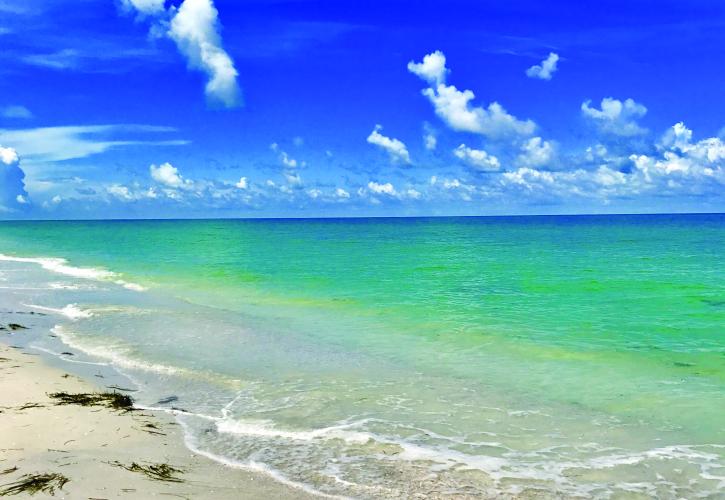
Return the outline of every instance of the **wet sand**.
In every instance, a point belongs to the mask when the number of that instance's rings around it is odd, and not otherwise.
[[[57,474],[68,480],[60,489],[61,480],[50,483],[56,487],[53,497],[74,499],[147,498],[229,499],[252,498],[313,498],[307,492],[281,483],[266,474],[223,465],[191,452],[184,444],[182,430],[170,415],[142,410],[124,411],[101,406],[61,405],[49,395],[61,392],[73,394],[108,390],[46,364],[34,351],[10,346],[13,337],[7,336],[0,345],[0,495],[13,485],[33,475]],[[166,464],[172,468],[171,480],[153,479],[140,470],[128,470],[134,463],[144,467]],[[49,491],[41,491],[32,498],[47,498],[52,495]]]

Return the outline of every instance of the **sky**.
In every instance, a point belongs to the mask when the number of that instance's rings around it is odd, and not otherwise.
[[[191,217],[298,217],[713,212],[725,212],[725,3],[721,1],[609,1],[593,2],[340,0],[0,0],[0,219],[176,218]]]

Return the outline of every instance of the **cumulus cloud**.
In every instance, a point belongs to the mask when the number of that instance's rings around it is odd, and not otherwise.
[[[241,177],[239,181],[234,186],[240,189],[245,190],[248,188],[248,181],[246,177]]]
[[[500,169],[500,163],[497,157],[490,154],[483,150],[472,149],[464,144],[460,144],[453,152],[454,155],[465,162],[476,170],[489,172],[492,171],[496,171]]]
[[[619,136],[632,136],[644,134],[648,131],[639,125],[636,120],[644,116],[647,112],[647,108],[630,98],[623,101],[609,97],[602,99],[599,109],[590,106],[592,101],[588,100],[582,103],[581,108],[583,115],[588,119],[595,123],[603,132]]]
[[[408,70],[431,84],[436,86],[445,82],[445,77],[449,70],[446,67],[446,59],[444,54],[437,49],[435,52],[425,55],[421,63],[417,63],[410,61],[407,66]]]
[[[176,189],[183,188],[188,188],[193,185],[192,181],[183,178],[179,173],[178,169],[169,163],[168,162],[160,165],[161,166],[151,165],[149,168],[151,178],[158,183],[168,187]]]
[[[422,94],[430,100],[437,115],[450,127],[455,130],[480,134],[493,138],[499,138],[512,135],[530,135],[535,131],[536,125],[532,120],[520,120],[507,112],[503,106],[496,102],[492,102],[486,107],[474,106],[470,103],[476,96],[471,90],[460,91],[454,85],[446,85],[443,80],[447,72],[444,55],[438,51],[424,57],[423,63],[409,63],[408,70],[428,82],[432,86],[423,90]]]
[[[206,94],[212,101],[217,101],[228,107],[239,105],[240,92],[237,82],[238,73],[230,56],[222,49],[219,29],[218,12],[214,5],[212,0],[184,0],[170,24],[169,35],[176,43],[180,51],[187,57],[190,67],[204,71],[209,78],[205,88]]]
[[[147,17],[155,20],[152,30],[153,34],[162,32],[175,42],[181,54],[186,57],[189,67],[204,72],[207,76],[205,92],[210,101],[219,103],[226,107],[233,107],[240,104],[241,94],[237,81],[238,73],[232,59],[222,46],[219,17],[213,0],[186,0],[177,8],[172,6],[166,9],[164,0],[123,0],[123,5],[129,9],[139,13],[142,17]]]
[[[681,122],[674,125],[665,135],[663,140],[664,146],[661,156],[641,155],[633,154],[629,158],[647,183],[657,183],[662,184],[666,182],[668,187],[680,186],[714,182],[725,186],[725,142],[717,137],[706,138],[697,142],[692,142],[693,133]]]
[[[610,156],[602,145],[587,149],[583,159],[594,164],[568,171],[550,171],[524,166],[512,171],[503,173],[500,177],[500,183],[504,190],[518,189],[529,195],[552,197],[575,196],[585,198],[598,198],[605,201],[617,197],[630,199],[637,196],[654,195],[658,197],[671,196],[702,196],[717,197],[722,195],[725,184],[725,143],[717,136],[693,142],[693,133],[682,123],[677,123],[664,135],[657,154],[631,154],[626,160],[630,164],[617,168],[619,158]]]
[[[388,153],[392,160],[410,164],[411,162],[410,156],[406,146],[403,142],[397,139],[387,137],[381,134],[382,126],[377,124],[374,129],[367,138],[367,142],[383,149]]]
[[[280,155],[280,159],[283,165],[287,168],[295,168],[299,165],[296,159],[290,157],[286,152],[282,152]]]
[[[541,137],[533,137],[524,143],[521,148],[521,154],[516,158],[519,165],[531,167],[538,167],[547,166],[553,160],[555,153],[555,149],[551,142],[543,140]]]
[[[545,59],[538,65],[534,65],[526,70],[526,74],[528,77],[546,80],[551,80],[552,76],[557,70],[557,64],[560,58],[558,54],[551,52],[546,59]]]
[[[0,211],[16,210],[19,205],[23,205],[27,203],[27,195],[24,182],[25,174],[20,165],[20,160],[16,151],[12,148],[0,146]]]
[[[370,191],[375,194],[384,194],[390,196],[396,196],[397,192],[394,186],[390,182],[384,183],[378,183],[373,181],[369,181],[367,186]]]

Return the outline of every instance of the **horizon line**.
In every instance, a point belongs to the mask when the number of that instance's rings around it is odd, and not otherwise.
[[[284,217],[278,216],[264,217],[173,217],[149,218],[145,217],[133,218],[92,218],[85,219],[81,218],[55,219],[0,219],[0,223],[17,222],[112,222],[155,221],[159,222],[168,221],[220,221],[229,220],[246,221],[267,220],[271,221],[288,220],[336,220],[345,219],[356,220],[379,219],[436,219],[469,218],[520,218],[531,217],[535,218],[556,217],[615,217],[638,216],[675,216],[679,215],[702,216],[725,215],[725,212],[636,212],[626,213],[568,213],[546,214],[502,214],[496,215],[492,214],[476,215],[405,215],[331,216],[296,217],[292,216]]]

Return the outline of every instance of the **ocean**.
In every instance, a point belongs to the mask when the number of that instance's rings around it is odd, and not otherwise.
[[[14,332],[12,340],[80,371],[114,370],[141,406],[173,413],[184,429],[189,448],[224,463],[269,473],[278,479],[324,495],[360,498],[519,496],[525,497],[664,498],[719,497],[725,490],[725,215],[655,215],[647,216],[589,216],[47,222],[0,222],[0,284],[3,309],[38,313],[39,333]]]

